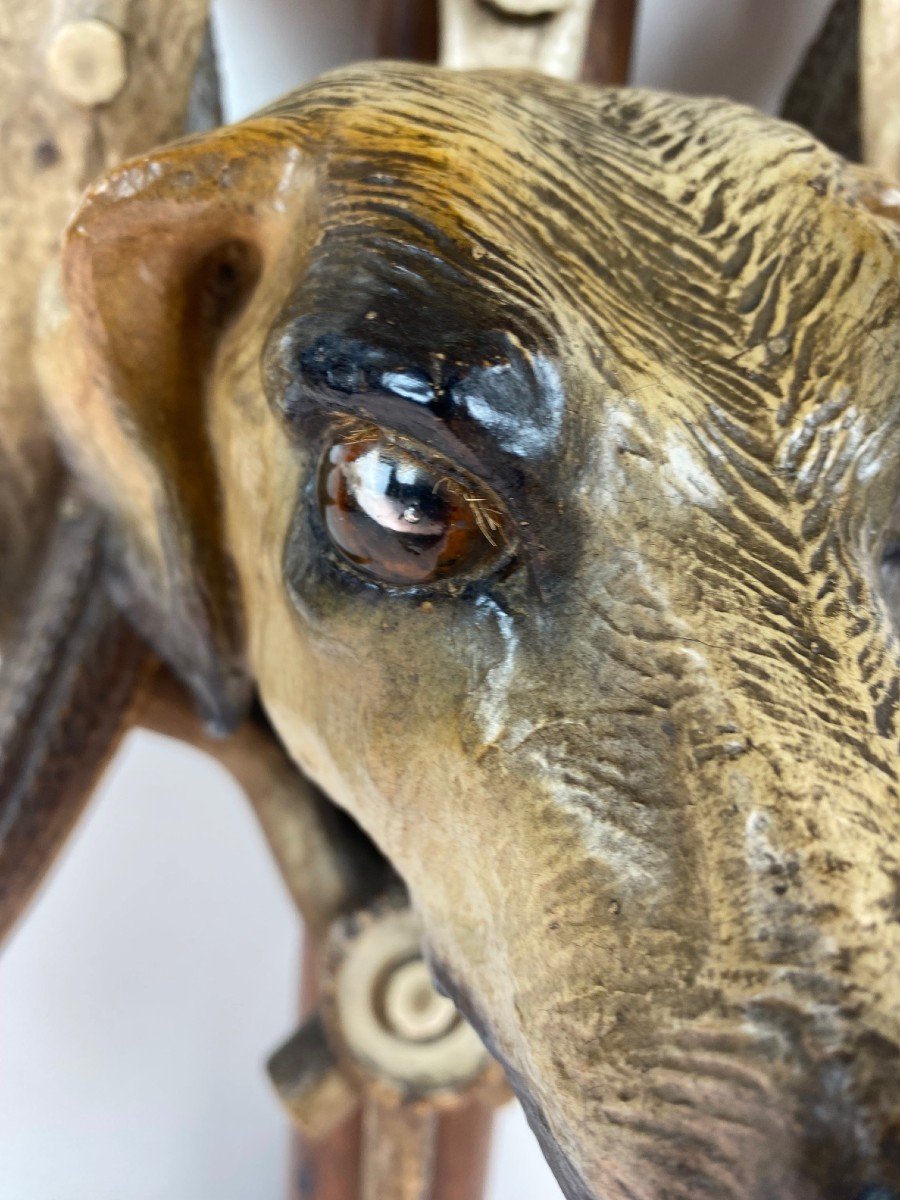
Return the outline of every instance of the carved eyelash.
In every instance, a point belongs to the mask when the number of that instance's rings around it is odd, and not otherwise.
[[[433,489],[436,493],[439,488],[445,488],[467,504],[471,508],[479,530],[491,546],[498,547],[506,542],[501,511],[489,506],[486,498],[469,494],[459,481],[449,476],[443,476],[436,481]],[[494,539],[499,535],[499,540]]]
[[[337,432],[343,441],[352,444],[375,437],[383,437],[382,431],[372,423],[367,423],[347,414],[337,414],[334,419],[331,432]]]

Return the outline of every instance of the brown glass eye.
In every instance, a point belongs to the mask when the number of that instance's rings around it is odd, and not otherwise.
[[[327,531],[336,548],[359,570],[384,582],[402,585],[422,584],[479,569],[502,552],[506,544],[505,521],[495,503],[480,495],[474,483],[469,488],[435,467],[403,451],[375,431],[355,433],[334,442],[324,454],[319,481],[319,502]]]

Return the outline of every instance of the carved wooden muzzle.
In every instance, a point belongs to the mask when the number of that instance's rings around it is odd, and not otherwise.
[[[295,761],[371,834],[402,873],[425,920],[435,969],[506,1066],[569,1197],[855,1200],[900,1189],[900,901],[897,641],[881,578],[900,481],[898,360],[900,235],[878,183],[797,130],[728,103],[570,85],[513,73],[377,66],[334,73],[244,124],[122,166],[89,194],[67,234],[64,269],[68,305],[49,320],[47,386],[69,457],[114,519],[129,610],[220,723],[233,721],[254,685]]]

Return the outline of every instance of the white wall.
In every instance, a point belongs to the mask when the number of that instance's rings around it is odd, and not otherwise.
[[[260,1071],[266,1053],[293,1029],[299,935],[290,905],[238,789],[214,763],[161,737],[139,734],[128,741],[30,916],[16,933],[0,965],[0,1200],[275,1200],[283,1194],[286,1131]],[[804,43],[828,6],[825,0],[642,0],[634,80],[643,85],[725,94],[771,109]],[[217,0],[227,115],[237,118],[325,68],[369,52],[356,1]],[[490,1200],[553,1200],[558,1191],[516,1108],[502,1114],[490,1185]]]

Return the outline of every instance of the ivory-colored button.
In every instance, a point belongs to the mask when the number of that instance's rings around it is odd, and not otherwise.
[[[384,994],[384,1013],[388,1024],[395,1034],[411,1042],[423,1042],[442,1036],[452,1027],[458,1015],[452,1001],[437,992],[432,984],[426,964],[421,958],[415,958],[395,967],[387,982]]]
[[[509,16],[533,17],[558,13],[568,6],[568,0],[490,0],[491,6]]]
[[[110,102],[121,90],[127,80],[127,61],[125,39],[119,31],[105,21],[93,18],[68,21],[58,29],[49,47],[46,58],[47,69],[53,85],[59,93],[74,103],[89,108]]]

